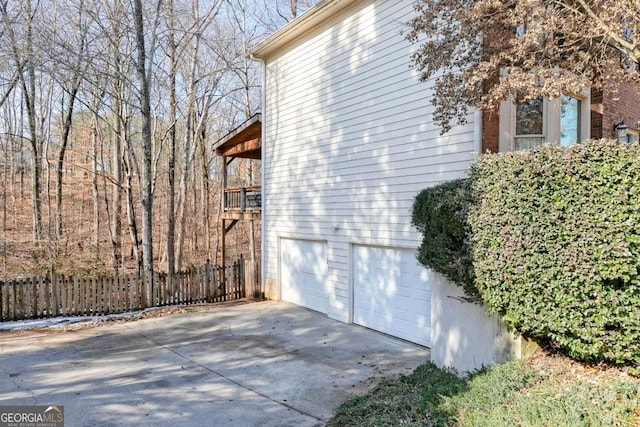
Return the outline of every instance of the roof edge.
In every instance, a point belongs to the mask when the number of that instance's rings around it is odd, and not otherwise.
[[[251,117],[231,131],[224,136],[213,143],[212,148],[216,150],[221,147],[227,142],[253,125],[257,122],[261,122],[262,118],[262,113],[256,113]]]
[[[327,20],[358,1],[351,0],[323,0],[287,24],[263,41],[257,44],[251,51],[252,56],[261,60],[265,60],[272,56],[278,51],[291,42]]]

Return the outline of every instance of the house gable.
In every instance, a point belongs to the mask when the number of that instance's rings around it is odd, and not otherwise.
[[[476,154],[475,145],[480,136],[474,114],[469,115],[467,125],[455,127],[444,136],[432,117],[432,82],[421,82],[411,63],[412,46],[402,34],[414,13],[412,0],[372,0],[324,3],[322,21],[308,16],[275,35],[277,43],[270,39],[259,46],[255,54],[265,60],[265,104],[263,110],[263,281],[267,297],[289,301],[326,313],[329,317],[366,326],[428,346],[439,365],[454,365],[462,372],[495,361],[493,343],[499,323],[494,317],[457,315],[468,308],[449,297],[456,292],[455,287],[418,263],[414,255],[422,237],[411,225],[410,213],[415,196],[426,187],[465,176]],[[466,333],[459,319],[468,319],[488,334]],[[304,23],[322,22],[309,29]],[[335,15],[328,13],[330,4],[335,6]]]

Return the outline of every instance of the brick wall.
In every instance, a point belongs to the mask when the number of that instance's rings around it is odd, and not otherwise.
[[[499,150],[499,115],[497,110],[492,111],[483,111],[482,118],[483,121],[482,126],[482,153],[491,152],[496,154]]]
[[[600,139],[604,137],[603,132],[603,90],[597,90],[591,89],[591,133],[590,137],[593,139]],[[608,133],[606,137],[611,137]]]
[[[600,104],[594,103],[592,91],[592,137],[618,138],[613,129],[614,124],[618,123],[624,120],[628,127],[637,130],[640,128],[640,92],[630,82],[625,82],[621,84],[617,93],[600,91],[598,100]],[[593,123],[594,113],[594,106],[600,109],[601,121],[599,134]]]

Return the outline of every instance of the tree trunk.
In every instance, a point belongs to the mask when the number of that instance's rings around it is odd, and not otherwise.
[[[202,128],[198,135],[198,142],[201,166],[201,207],[204,224],[204,233],[207,258],[208,262],[211,258],[211,243],[210,216],[209,205],[210,201],[209,192],[210,194],[209,181],[209,164],[207,156],[206,143],[206,127],[202,127]]]
[[[192,162],[195,156],[195,150],[193,141],[194,135],[197,131],[198,127],[194,122],[195,114],[195,100],[196,80],[197,54],[200,42],[199,37],[196,36],[193,46],[193,50],[189,70],[189,91],[187,99],[186,118],[186,127],[184,137],[184,161],[182,175],[179,188],[177,212],[178,222],[175,263],[177,272],[182,269],[182,265],[184,249],[184,242],[186,233],[185,226],[185,211],[187,195],[187,183]]]
[[[58,155],[56,171],[57,182],[56,185],[56,237],[61,238],[63,234],[62,207],[63,191],[63,174],[64,160],[68,143],[70,131],[71,129],[74,105],[79,86],[79,78],[76,80],[69,96],[68,104],[64,114],[63,129],[60,149]]]
[[[143,263],[143,258],[141,242],[138,237],[138,229],[135,208],[132,184],[132,158],[130,152],[124,165],[126,180],[127,215],[128,227],[134,254],[137,266],[137,270],[140,274],[144,272]]]
[[[190,147],[192,146],[191,139],[192,135],[191,124],[191,114],[189,114],[187,121],[187,128],[185,132],[184,157],[184,168],[183,170],[179,188],[178,201],[178,211],[177,215],[178,221],[176,249],[176,270],[179,271],[182,269],[183,254],[184,250],[185,228],[185,213],[189,173],[194,156],[194,150]]]
[[[142,237],[143,259],[143,269],[145,273],[150,275],[153,271],[153,236],[152,231],[153,217],[152,164],[152,145],[150,99],[150,92],[146,69],[147,60],[146,56],[145,35],[142,4],[141,0],[134,0],[134,22],[136,34],[136,47],[137,55],[136,72],[140,86],[139,91],[141,119],[141,133],[143,157],[142,186]]]
[[[124,107],[124,103],[122,98],[121,81],[119,81],[120,85],[117,85],[117,108],[116,106],[117,113],[114,119],[115,123],[115,132],[113,142],[114,147],[113,154],[113,165],[114,181],[112,187],[113,213],[112,224],[112,238],[113,266],[115,271],[119,271],[123,266],[122,251],[122,204],[123,182],[123,141],[126,137],[122,136],[127,126],[123,126],[123,120],[126,122]]]
[[[175,175],[176,153],[176,124],[177,118],[176,107],[177,103],[176,88],[176,75],[177,71],[176,54],[177,49],[174,36],[174,19],[173,0],[168,0],[168,7],[169,31],[169,49],[170,71],[169,75],[170,83],[170,119],[171,123],[170,136],[170,147],[168,171],[167,218],[167,240],[166,244],[167,264],[167,285],[172,295],[174,291],[173,282],[175,271]]]
[[[100,209],[99,198],[98,175],[98,126],[97,101],[96,103],[94,98],[93,118],[91,124],[92,144],[93,148],[92,171],[92,184],[94,217],[93,220],[94,244],[96,248],[96,253],[99,258],[100,246]]]

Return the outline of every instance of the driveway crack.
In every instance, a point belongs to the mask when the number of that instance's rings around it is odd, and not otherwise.
[[[134,330],[127,325],[128,329],[151,342],[155,345],[171,352],[183,359],[209,372],[226,380],[233,384],[270,401],[294,411],[302,415],[310,417],[324,424],[326,421],[312,414],[303,411],[287,403],[276,400],[269,396],[238,382],[235,380],[213,369],[190,358],[184,354],[171,347],[161,343],[149,336],[141,332]]]

